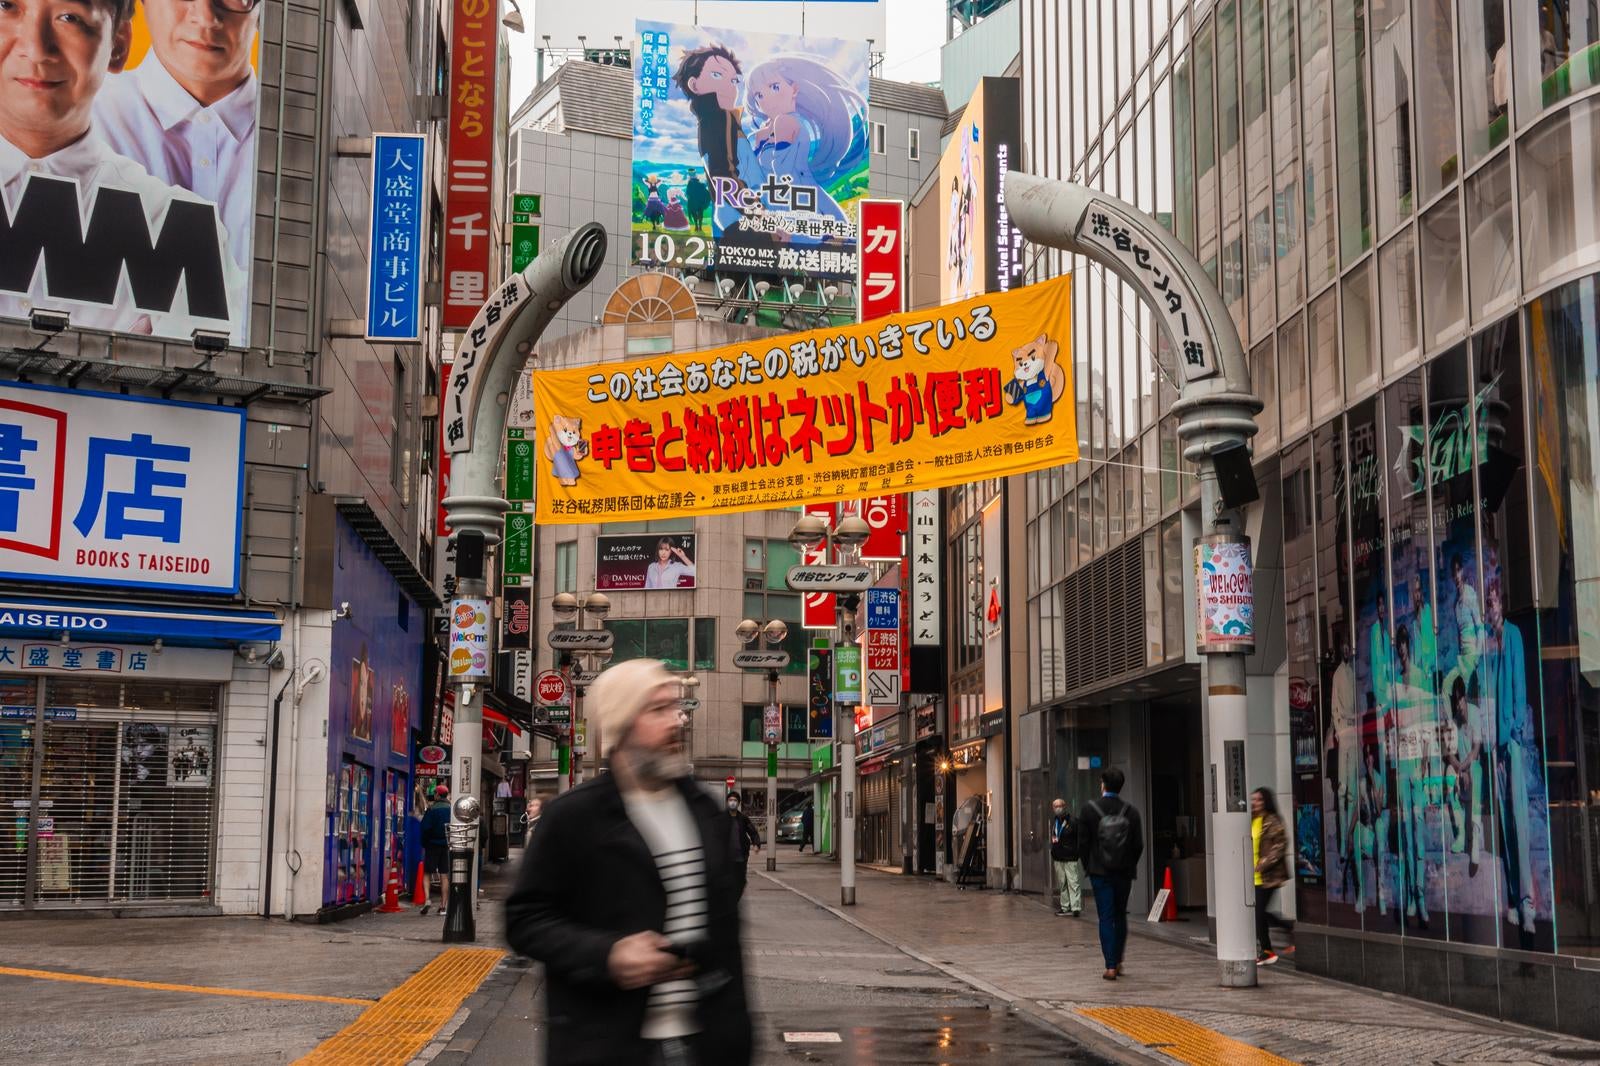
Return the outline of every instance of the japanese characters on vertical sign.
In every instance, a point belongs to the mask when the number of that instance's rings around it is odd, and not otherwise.
[[[415,342],[421,339],[422,255],[422,227],[426,178],[424,135],[417,134],[375,134],[372,144],[373,182],[369,244],[368,298],[366,326],[367,339],[394,342]]]
[[[154,400],[10,383],[0,384],[0,578],[220,593],[237,592],[242,499],[245,416],[242,408]]]
[[[941,583],[942,567],[942,543],[939,518],[939,493],[933,489],[911,493],[911,523],[909,552],[911,595],[911,643],[915,646],[936,646],[940,644],[942,601]]]
[[[1220,372],[1214,352],[1210,350],[1207,338],[1213,335],[1206,311],[1194,291],[1185,281],[1181,269],[1144,230],[1141,224],[1103,201],[1095,201],[1083,216],[1077,234],[1079,240],[1096,246],[1123,266],[1121,274],[1143,290],[1146,301],[1165,321],[1177,353],[1177,362],[1186,382],[1208,379]]]
[[[802,591],[802,629],[832,629],[836,623],[836,601],[834,593],[815,591]],[[806,566],[828,565],[830,550],[825,540],[814,546],[800,548],[800,564]],[[835,524],[838,509],[834,503],[809,503],[802,508],[805,515],[819,518],[830,528]]]
[[[455,329],[467,327],[490,294],[492,237],[491,184],[494,128],[498,5],[488,0],[454,0],[451,25],[449,96],[449,127],[445,174],[445,231],[443,255],[443,327]]]
[[[901,602],[899,589],[876,587],[865,590],[866,617],[865,676],[866,702],[876,706],[898,707],[902,682],[900,638]]]
[[[505,498],[512,502],[526,502],[532,500],[534,459],[532,442],[526,439],[526,433],[524,429],[512,428],[507,430],[507,438],[505,454]]]
[[[867,321],[906,310],[906,281],[905,204],[899,200],[863,200],[860,205],[860,243],[858,289],[859,319]]]
[[[540,250],[541,228],[538,220],[542,212],[542,198],[540,194],[517,193],[512,197],[511,227],[511,268],[513,272],[520,272],[536,258]]]
[[[522,306],[529,294],[528,285],[520,274],[511,274],[478,309],[460,340],[454,360],[449,366],[448,387],[441,386],[441,447],[453,454],[471,450],[481,383],[480,367],[492,341]]]
[[[626,363],[533,372],[537,473],[535,496],[541,523],[588,523],[624,513],[633,521],[831,502],[962,483],[1076,461],[1078,440],[1070,388],[1070,276],[1008,292],[856,325],[829,327],[710,351],[660,356]],[[455,364],[451,393],[460,395],[462,358]]]
[[[503,576],[507,585],[521,584],[520,577],[531,576],[532,570],[533,514],[522,510],[513,510],[505,513],[504,539],[500,547]]]
[[[907,500],[905,493],[872,496],[855,503],[855,513],[865,521],[870,530],[867,540],[862,544],[860,556],[863,561],[899,562],[903,556],[905,535],[908,523]]]
[[[652,266],[714,266],[718,269],[853,279],[857,274],[856,206],[867,190],[869,57],[866,41],[768,34],[639,20],[635,45],[634,128],[630,197],[633,263]]]

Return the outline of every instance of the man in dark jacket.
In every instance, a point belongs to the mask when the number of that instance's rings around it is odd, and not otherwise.
[[[424,851],[424,868],[427,885],[426,892],[427,900],[419,911],[419,916],[427,915],[432,905],[434,889],[439,888],[440,915],[445,916],[446,889],[441,880],[448,870],[449,860],[448,829],[451,817],[447,786],[440,784],[435,787],[433,801],[421,818],[421,841]]]
[[[733,860],[737,887],[737,898],[741,898],[746,887],[749,855],[753,845],[756,851],[761,851],[761,836],[751,819],[742,811],[738,794],[730,792],[727,797],[727,808],[731,823],[730,842],[730,855]]]
[[[750,1061],[752,1037],[742,971],[737,893],[727,815],[689,778],[679,715],[680,681],[653,660],[631,660],[604,671],[589,691],[588,712],[613,769],[550,802],[528,846],[517,886],[507,902],[506,923],[510,946],[544,964],[548,1028],[546,1062],[551,1066],[744,1066]]]
[[[1138,811],[1118,795],[1124,784],[1124,775],[1120,769],[1110,767],[1102,772],[1102,798],[1085,806],[1079,815],[1079,847],[1093,890],[1099,922],[1099,934],[1105,966],[1104,980],[1115,980],[1121,973],[1127,934],[1127,903],[1143,847],[1143,829]]]
[[[1052,817],[1050,829],[1051,855],[1055,885],[1059,900],[1057,915],[1077,917],[1081,912],[1082,895],[1081,891],[1082,871],[1080,857],[1077,822],[1068,811],[1065,800],[1058,797],[1052,801]]]

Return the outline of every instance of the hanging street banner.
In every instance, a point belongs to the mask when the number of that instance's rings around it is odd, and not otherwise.
[[[1079,454],[1071,376],[1070,275],[1036,285],[873,321],[785,335],[760,342],[610,365],[534,371],[537,515],[540,523],[573,524],[625,513],[631,521],[769,509],[959,484],[1075,462]]]
[[[857,204],[867,193],[870,155],[868,105],[870,59],[866,40],[787,36],[642,20],[636,25],[631,205],[632,263],[647,267],[699,267],[855,280],[857,273]]]

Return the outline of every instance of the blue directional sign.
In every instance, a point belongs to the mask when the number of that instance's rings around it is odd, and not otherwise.
[[[900,594],[898,589],[873,587],[866,590],[866,607],[867,629],[872,630],[898,630],[900,626]]]
[[[398,342],[415,342],[421,340],[422,252],[423,192],[426,181],[424,137],[419,134],[375,134],[373,140],[373,179],[366,333],[368,339]]]

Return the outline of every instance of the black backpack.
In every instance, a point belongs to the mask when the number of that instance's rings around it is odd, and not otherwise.
[[[1133,836],[1133,826],[1127,815],[1128,805],[1119,802],[1116,808],[1108,813],[1098,802],[1091,802],[1090,806],[1100,815],[1097,824],[1093,858],[1099,867],[1106,870],[1122,870],[1134,865],[1129,860]]]

